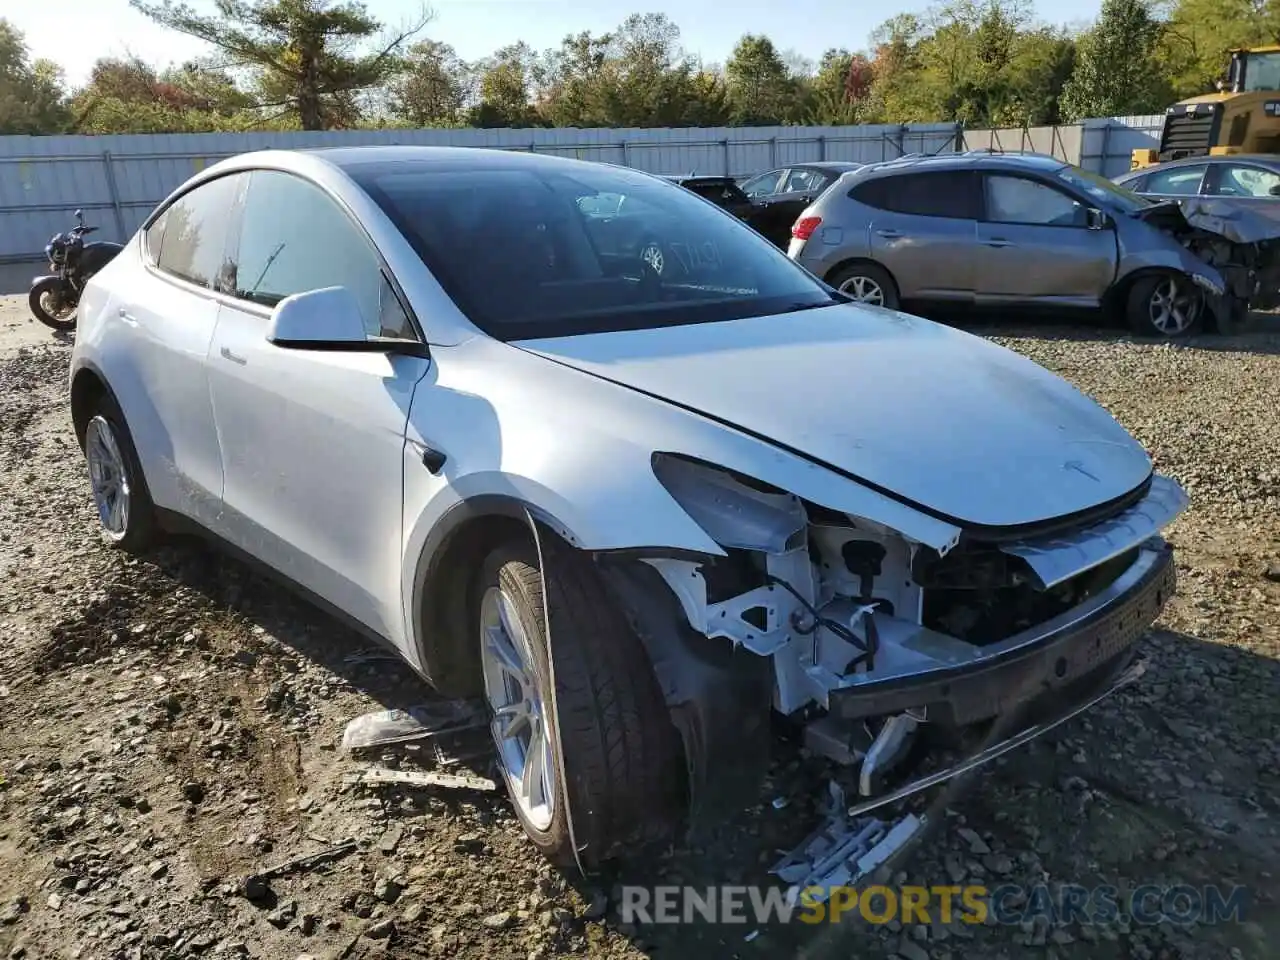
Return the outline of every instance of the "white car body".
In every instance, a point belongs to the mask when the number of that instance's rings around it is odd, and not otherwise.
[[[991,533],[1006,555],[1027,563],[1047,589],[1122,555],[1134,557],[1118,584],[1154,563],[1156,534],[1186,505],[1185,497],[1105,410],[1041,367],[985,340],[904,314],[851,304],[719,322],[503,342],[488,335],[456,304],[394,222],[344,168],[355,152],[266,152],[224,160],[185,183],[165,204],[218,177],[254,170],[285,172],[313,184],[364,230],[416,322],[417,349],[288,349],[266,339],[274,311],[164,274],[149,256],[145,226],[84,292],[71,373],[73,406],[81,432],[92,390],[109,390],[127,422],[151,498],[164,514],[189,520],[277,571],[390,644],[417,670],[449,692],[448,671],[431,627],[432,579],[479,517],[500,516],[535,524],[575,551],[639,557],[663,577],[692,629],[771,663],[773,707],[787,713],[827,707],[833,694],[875,681],[981,662],[1038,639],[1024,634],[987,649],[920,629],[924,598],[910,571],[918,552],[943,558],[966,538]],[[736,597],[708,599],[704,565],[735,550],[752,552],[790,591],[758,585]],[[851,536],[885,548],[874,596],[892,603],[893,615],[863,609],[857,576],[830,568]],[[871,618],[880,620],[878,668],[844,670]],[[833,604],[846,630],[800,629],[807,611]],[[806,503],[851,521],[838,529],[806,520]],[[514,164],[582,166],[575,161],[513,156]],[[775,489],[761,493],[728,478],[726,469]],[[451,151],[377,148],[404,159]],[[1069,518],[1045,534],[1043,523]]]

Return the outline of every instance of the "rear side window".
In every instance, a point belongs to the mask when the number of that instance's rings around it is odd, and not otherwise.
[[[240,178],[232,174],[207,182],[186,193],[168,207],[147,232],[147,248],[161,270],[195,284],[212,289],[224,288],[229,265],[226,259],[226,239]]]
[[[1150,173],[1147,179],[1146,191],[1155,194],[1178,196],[1192,196],[1199,193],[1201,182],[1207,169],[1207,164],[1196,164]]]
[[[852,198],[870,207],[903,214],[962,219],[976,218],[974,178],[969,171],[937,171],[887,176],[865,181],[855,186],[849,193]]]
[[[252,173],[244,204],[235,268],[235,295],[241,299],[271,307],[289,295],[340,285],[349,289],[359,302],[366,331],[373,336],[414,338],[412,327],[382,272],[380,261],[371,244],[349,217],[323,190],[297,177],[282,172],[259,170]]]

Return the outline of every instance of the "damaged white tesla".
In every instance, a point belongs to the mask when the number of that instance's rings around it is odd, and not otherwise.
[[[771,710],[794,719],[812,749],[852,768],[864,812],[990,757],[1124,683],[1136,643],[1174,591],[1174,562],[1159,532],[1187,505],[1184,493],[1101,407],[1034,363],[985,340],[904,314],[852,303],[809,275],[743,223],[691,192],[635,170],[543,156],[463,149],[375,147],[241,155],[203,171],[168,197],[83,295],[71,374],[71,406],[106,538],[141,550],[158,529],[193,525],[263,564],[363,630],[389,643],[445,696],[487,698],[500,769],[527,834],[548,857],[588,867],[755,800],[768,760]],[[935,734],[963,734],[1016,714],[1021,719],[977,757],[924,774],[909,746]]]

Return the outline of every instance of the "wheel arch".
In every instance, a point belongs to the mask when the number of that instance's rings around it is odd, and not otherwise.
[[[106,379],[94,365],[85,362],[73,375],[70,386],[70,401],[73,427],[78,443],[83,451],[86,428],[97,400],[104,396],[109,397],[116,407],[122,409],[118,398],[110,387]]]
[[[540,512],[519,498],[498,494],[481,494],[458,502],[447,509],[428,535],[415,565],[410,606],[413,641],[424,673],[433,686],[449,697],[469,697],[478,694],[482,686],[472,621],[474,612],[469,602],[475,577],[485,556],[504,542],[522,537],[534,542],[532,518]],[[549,526],[558,531],[563,527],[547,517]]]

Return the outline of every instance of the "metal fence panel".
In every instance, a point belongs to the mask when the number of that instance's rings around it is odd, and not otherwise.
[[[105,239],[127,240],[154,206],[191,175],[225,157],[251,150],[369,144],[453,145],[529,151],[625,165],[660,174],[707,174],[740,176],[791,163],[822,160],[883,161],[908,153],[936,153],[975,147],[1050,153],[1112,176],[1128,168],[1130,150],[1153,143],[1163,117],[1094,119],[1072,126],[987,131],[961,130],[954,123],[873,126],[656,129],[436,129],[30,137],[0,137],[0,263],[37,260],[49,236],[72,225],[71,212],[79,206]]]

